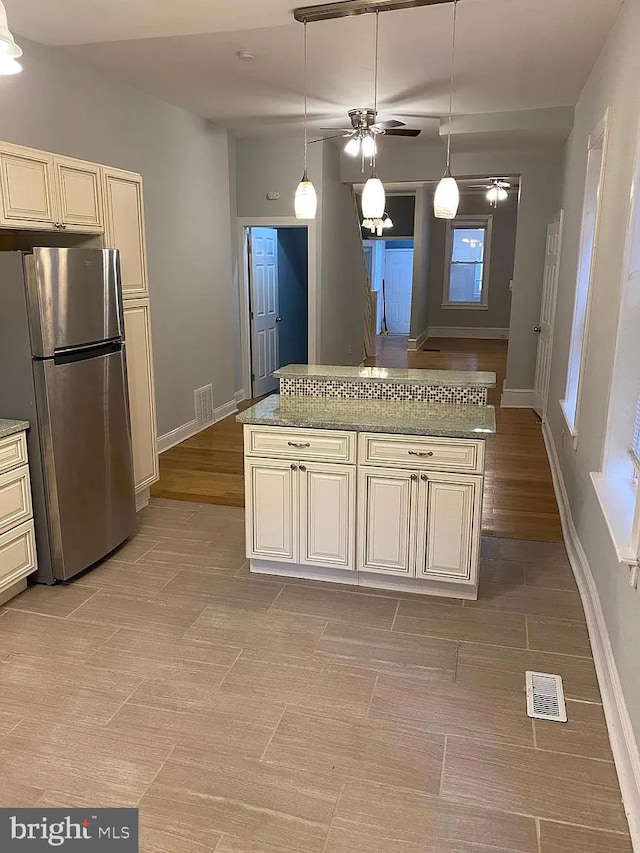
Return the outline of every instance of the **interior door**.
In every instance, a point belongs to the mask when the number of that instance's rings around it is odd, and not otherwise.
[[[385,256],[385,290],[387,325],[390,334],[409,335],[410,326],[413,270],[413,249],[387,249]]]
[[[251,338],[253,398],[273,392],[278,386],[278,380],[272,375],[279,365],[279,327],[280,319],[278,313],[278,244],[276,228],[250,228],[250,290],[251,312]]]
[[[545,420],[550,378],[554,323],[555,319],[558,279],[563,227],[563,211],[560,211],[558,218],[548,226],[540,322],[535,331],[539,334],[534,390],[534,409],[543,420]]]

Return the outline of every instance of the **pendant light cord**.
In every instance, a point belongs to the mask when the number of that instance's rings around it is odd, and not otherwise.
[[[457,4],[458,0],[453,0],[453,20],[452,35],[451,58],[450,90],[449,105],[448,135],[447,146],[447,174],[450,174],[451,138],[452,113],[455,66],[456,27],[457,21]]]
[[[308,153],[308,59],[307,36],[307,21],[304,19],[304,180],[307,181]]]
[[[377,119],[378,87],[379,48],[379,9],[376,9],[375,14],[375,40],[374,63],[374,123]],[[377,144],[372,157],[372,176],[376,176],[376,166]]]

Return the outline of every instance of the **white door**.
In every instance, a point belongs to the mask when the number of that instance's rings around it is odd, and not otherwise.
[[[418,501],[417,540],[417,576],[446,581],[470,581],[477,567],[480,532],[482,478],[442,474],[424,474],[420,474],[420,492]]]
[[[275,462],[264,460],[250,461],[246,460],[245,480],[246,496],[246,531],[247,557],[284,562],[297,562],[299,517],[297,495],[298,477],[297,464],[285,461]]]
[[[372,468],[360,468],[358,485],[359,493],[358,528],[360,532],[358,569],[362,571],[409,576],[413,576],[415,572],[413,537],[414,496],[417,474],[402,470],[394,471]]]
[[[351,570],[355,570],[355,516],[356,470],[354,466],[334,465],[319,463],[303,463],[299,465],[300,477],[300,563],[304,564]]]
[[[550,378],[554,323],[555,319],[557,292],[563,225],[563,210],[559,215],[556,220],[548,226],[540,322],[535,331],[539,334],[534,390],[534,409],[541,418],[545,420]]]
[[[253,387],[252,396],[257,397],[270,393],[278,387],[278,380],[271,375],[279,366],[278,272],[278,249],[276,228],[250,228],[250,240],[251,326],[252,330],[251,341]]]
[[[384,280],[387,326],[390,334],[409,335],[410,327],[413,269],[413,249],[386,249],[385,256]]]

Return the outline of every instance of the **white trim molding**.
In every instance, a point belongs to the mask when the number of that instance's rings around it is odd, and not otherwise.
[[[640,755],[623,692],[598,592],[588,559],[577,533],[554,441],[547,425],[543,424],[542,429],[560,513],[562,528],[568,555],[584,607],[589,635],[616,768],[619,780],[634,851],[640,851]]]
[[[427,341],[429,337],[429,329],[425,329],[419,334],[417,338],[408,338],[408,351],[420,351]]]
[[[158,438],[158,453],[161,454],[183,442],[225,418],[237,413],[237,400],[234,399],[215,409],[213,420],[209,423],[202,425],[193,420],[163,435]]]
[[[509,339],[509,328],[472,327],[434,326],[429,326],[428,331],[428,337],[483,339]]]
[[[245,389],[241,389],[235,392],[234,397],[236,404],[241,403],[249,398]]]
[[[502,408],[534,408],[534,403],[536,399],[536,394],[534,389],[511,389],[503,387],[500,404]]]

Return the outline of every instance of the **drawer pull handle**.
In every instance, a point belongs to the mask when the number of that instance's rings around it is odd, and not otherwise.
[[[298,443],[290,441],[289,440],[288,445],[288,446],[296,448],[307,448],[311,447],[311,443],[310,442],[302,443]]]
[[[412,450],[408,451],[409,455],[420,457],[431,457],[435,456],[433,451],[424,452],[420,452]]]

